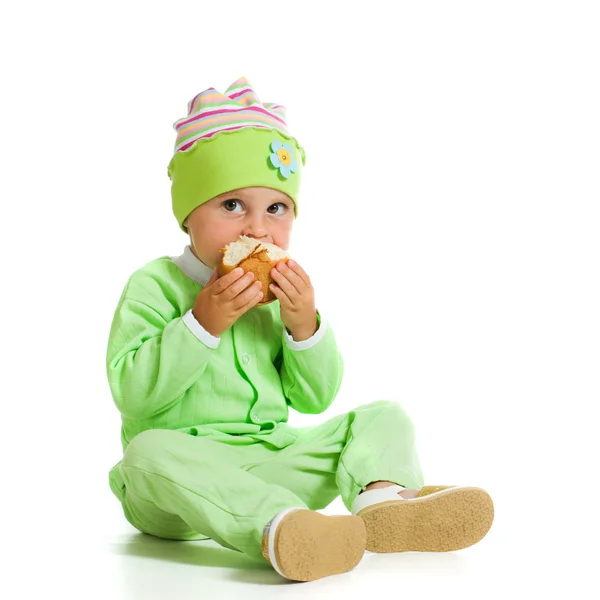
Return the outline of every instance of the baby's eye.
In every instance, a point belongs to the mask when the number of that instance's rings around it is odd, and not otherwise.
[[[285,203],[279,202],[272,205],[267,209],[270,214],[279,215],[283,214],[288,208]],[[238,199],[226,199],[221,205],[229,212],[234,212],[235,205],[242,202]],[[275,208],[276,211],[278,206],[281,206],[283,210],[279,212],[273,212],[271,209]],[[236,212],[240,211],[235,211]]]
[[[280,203],[276,203],[270,206],[268,210],[269,210],[274,207],[276,207],[280,205],[283,209],[284,210],[280,213],[270,213],[273,214],[282,214],[287,208],[286,204],[279,202]]]
[[[235,199],[229,199],[225,201],[222,204],[228,212],[233,212],[232,210],[228,210],[230,209],[226,207],[229,205],[230,206],[240,202],[239,200]]]

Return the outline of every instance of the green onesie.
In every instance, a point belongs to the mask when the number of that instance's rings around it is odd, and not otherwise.
[[[191,313],[196,297],[213,272],[186,247],[181,256],[158,258],[135,272],[127,283],[116,308],[109,337],[106,361],[109,386],[122,418],[121,440],[124,452],[123,459],[109,471],[110,487],[122,504],[126,518],[137,530],[160,537],[184,540],[213,539],[223,546],[260,558],[262,530],[275,514],[289,507],[323,509],[340,494],[348,510],[357,494],[372,481],[387,480],[415,490],[424,485],[410,419],[398,404],[387,400],[370,403],[311,427],[295,428],[288,425],[288,406],[302,413],[320,414],[331,405],[342,383],[343,361],[330,326],[319,314],[319,328],[311,339],[295,342],[279,318],[279,301],[249,310],[217,339],[204,330]]]

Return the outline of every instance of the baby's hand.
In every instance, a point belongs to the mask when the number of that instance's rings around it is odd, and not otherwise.
[[[206,285],[198,295],[192,311],[195,318],[206,331],[215,337],[219,336],[232,325],[241,316],[256,305],[263,297],[261,281],[252,282],[254,274],[250,272],[244,275],[243,269],[238,268],[220,278],[216,267],[214,271]]]
[[[280,261],[270,273],[278,285],[271,284],[270,288],[280,301],[280,313],[282,322],[290,331],[295,341],[305,340],[312,336],[318,328],[314,292],[310,279],[303,269],[294,260]]]

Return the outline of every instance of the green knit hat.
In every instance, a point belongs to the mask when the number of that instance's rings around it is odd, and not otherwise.
[[[269,187],[285,193],[294,200],[296,218],[302,167],[305,163],[305,152],[294,137],[289,135],[285,121],[285,107],[274,103],[261,103],[248,81],[243,77],[234,82],[223,95],[212,87],[200,93],[188,103],[188,115],[173,124],[177,134],[174,154],[168,166],[168,175],[172,182],[171,189],[173,211],[181,229],[186,232],[183,222],[196,207],[219,195],[235,189],[252,186]]]

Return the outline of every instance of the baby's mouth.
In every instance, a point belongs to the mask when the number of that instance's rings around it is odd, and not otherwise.
[[[249,237],[254,241],[257,242],[265,244],[271,244],[275,243],[271,240],[267,239],[262,239],[254,238],[250,236],[246,236]]]

